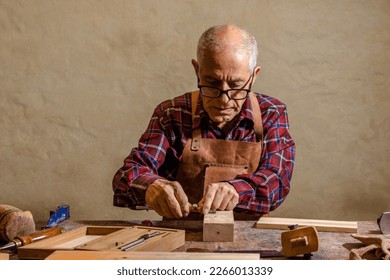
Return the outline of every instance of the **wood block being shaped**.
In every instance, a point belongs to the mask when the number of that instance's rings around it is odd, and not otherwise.
[[[217,211],[214,213],[210,213],[204,216],[203,227],[203,241],[226,242],[234,242],[234,220],[233,211]]]

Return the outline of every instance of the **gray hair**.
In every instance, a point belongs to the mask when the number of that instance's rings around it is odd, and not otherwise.
[[[208,29],[203,33],[199,39],[197,49],[197,57],[199,64],[202,64],[204,56],[205,51],[207,50],[222,51],[228,48],[233,49],[234,51],[246,53],[249,57],[248,62],[249,71],[252,73],[257,64],[258,49],[257,42],[254,36],[244,29],[234,26],[230,26],[238,31],[241,36],[241,40],[232,44],[232,42],[226,42],[222,36],[218,36],[222,29],[226,29],[230,25],[218,25]]]

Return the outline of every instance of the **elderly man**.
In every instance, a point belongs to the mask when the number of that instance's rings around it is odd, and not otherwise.
[[[140,138],[138,147],[133,149],[113,178],[114,205],[134,209],[141,206],[155,210],[158,214],[167,218],[183,218],[188,216],[193,204],[198,204],[202,214],[206,214],[211,210],[233,210],[243,216],[258,217],[275,209],[282,203],[289,192],[294,163],[295,145],[288,131],[289,127],[285,105],[276,99],[265,95],[251,92],[251,88],[260,72],[260,68],[257,64],[257,44],[255,38],[245,30],[233,25],[222,25],[210,28],[203,33],[198,41],[197,59],[192,62],[198,81],[198,90],[186,93],[173,99],[161,103],[155,110],[146,131]]]

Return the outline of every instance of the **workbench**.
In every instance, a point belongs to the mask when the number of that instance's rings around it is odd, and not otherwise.
[[[262,259],[286,259],[279,256],[270,257],[277,251],[281,251],[281,234],[284,230],[268,229],[260,229],[255,227],[256,221],[234,221],[234,242],[202,242],[202,232],[203,224],[201,220],[163,220],[161,221],[151,221],[154,226],[164,228],[172,228],[185,230],[185,245],[174,251],[183,252],[195,250],[224,251],[237,252],[238,258],[240,251],[253,252],[263,252]],[[344,260],[349,258],[350,249],[361,247],[361,243],[352,237],[350,233],[328,232],[319,232],[319,250],[313,253],[311,259],[318,260]],[[112,220],[86,221],[81,221],[65,220],[58,225],[62,227],[67,231],[84,226],[127,226],[142,225],[143,221],[139,220],[119,221]],[[363,221],[358,223],[358,233],[367,235],[374,234],[380,234],[379,228],[376,222],[372,221]]]

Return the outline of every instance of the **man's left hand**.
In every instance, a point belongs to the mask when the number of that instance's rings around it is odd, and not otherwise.
[[[214,183],[207,186],[205,190],[204,196],[198,204],[202,210],[202,214],[207,214],[211,209],[216,210],[233,210],[237,204],[239,199],[239,195],[235,189],[232,185],[226,182],[222,182],[218,183]]]

